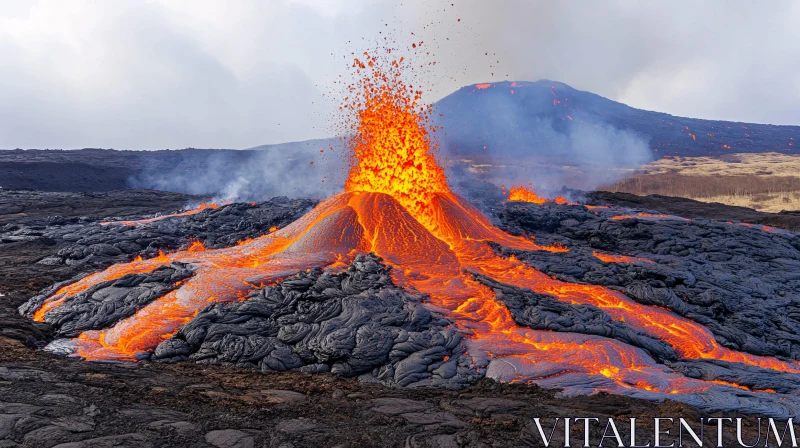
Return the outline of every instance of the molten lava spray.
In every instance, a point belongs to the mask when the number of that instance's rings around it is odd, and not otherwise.
[[[421,92],[401,81],[403,58],[383,61],[366,53],[352,65],[361,78],[351,88],[348,107],[356,113],[355,136],[351,141],[353,161],[344,193],[330,197],[305,216],[284,228],[230,248],[209,250],[195,244],[186,250],[112,267],[57,290],[33,316],[45,321],[60,305],[97,284],[129,274],[148,272],[173,262],[188,263],[195,274],[179,287],[108,329],[83,332],[73,343],[77,354],[88,359],[133,359],[154,349],[210,303],[241,300],[252,290],[312,267],[338,268],[349,264],[357,253],[373,252],[393,266],[392,277],[395,284],[420,291],[430,297],[427,306],[447,318],[467,335],[466,348],[473,361],[490,360],[487,375],[503,381],[535,381],[545,385],[568,387],[586,383],[582,390],[633,393],[644,391],[665,394],[681,394],[728,386],[687,378],[656,362],[643,350],[612,339],[580,334],[534,330],[517,324],[508,309],[496,299],[493,291],[474,280],[477,274],[571,303],[592,305],[635,330],[666,342],[683,358],[732,361],[784,372],[800,372],[798,364],[721,348],[708,328],[665,309],[639,304],[621,293],[600,286],[560,282],[512,257],[502,258],[487,242],[517,250],[550,252],[554,257],[569,250],[561,246],[540,246],[529,238],[509,235],[492,226],[486,217],[464,199],[449,190],[443,170],[435,161],[425,112],[418,103]],[[611,257],[604,261],[650,261]],[[512,190],[511,201],[525,193]],[[532,202],[544,201],[530,191]]]
[[[422,92],[406,85],[402,79],[403,58],[391,61],[385,71],[379,68],[380,59],[364,51],[365,63],[356,57],[353,66],[359,74],[364,70],[364,76],[348,87],[352,94],[352,102],[347,105],[357,112],[356,136],[349,141],[354,161],[348,178],[345,183],[345,191],[385,193],[395,198],[407,210],[419,219],[431,219],[431,204],[435,194],[449,192],[443,169],[438,165],[430,152],[431,140],[426,126],[428,118],[418,105]]]

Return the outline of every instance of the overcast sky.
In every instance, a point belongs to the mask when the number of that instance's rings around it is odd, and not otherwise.
[[[322,97],[336,78],[347,71],[343,56],[366,48],[392,28],[400,41],[412,37],[435,43],[437,66],[429,75],[427,100],[433,101],[464,85],[487,81],[553,79],[641,108],[694,117],[800,125],[800,2],[702,1],[621,1],[445,0],[238,0],[234,1],[132,0],[0,0],[0,148],[81,148],[152,149],[194,147],[240,148],[329,136],[333,103]]]

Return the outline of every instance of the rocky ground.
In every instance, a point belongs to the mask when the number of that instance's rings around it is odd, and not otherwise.
[[[287,224],[315,204],[311,201],[279,199],[257,204],[235,204],[142,229],[124,226],[101,226],[100,220],[133,218],[173,211],[200,198],[160,192],[133,190],[96,194],[0,191],[0,447],[191,446],[239,447],[368,446],[448,447],[453,446],[541,446],[531,418],[561,416],[626,417],[681,416],[695,420],[706,413],[687,405],[668,401],[660,403],[604,394],[566,398],[532,385],[510,385],[481,380],[460,388],[395,387],[410,377],[394,375],[389,383],[370,384],[332,372],[303,373],[236,367],[220,362],[185,362],[95,363],[57,356],[37,349],[64,327],[35,323],[21,316],[16,308],[51,285],[138,255],[153,256],[159,251],[187,247],[191,238],[203,241],[208,247],[222,247]],[[701,306],[707,295],[699,294],[677,304],[663,293],[664,280],[680,278],[681,267],[673,263],[671,270],[631,271],[615,269],[612,275],[596,276],[597,272],[610,272],[589,256],[592,249],[615,247],[631,255],[678,258],[695,249],[670,243],[661,234],[682,232],[680,221],[661,228],[656,238],[646,220],[605,221],[612,227],[601,230],[584,211],[545,206],[532,215],[527,205],[504,207],[487,201],[483,206],[513,231],[547,230],[550,240],[568,239],[576,248],[569,261],[577,269],[563,270],[529,254],[518,254],[536,268],[571,281],[587,281],[609,285],[639,280],[641,299],[667,307],[681,307],[680,313],[711,322]],[[781,296],[771,279],[755,284],[735,280],[716,300],[714,320],[722,313],[724,323],[714,333],[728,344],[797,359],[793,344],[753,343],[758,334],[751,317],[736,310],[719,310],[726,293],[758,290],[771,300],[793,295],[797,285],[788,281]],[[759,235],[755,241],[764,263],[791,263],[786,257],[774,256],[771,235]],[[414,300],[385,284],[386,306],[414,307]],[[382,331],[425,332],[430,322],[395,321]],[[206,318],[236,324],[238,309],[229,309]],[[223,354],[208,349],[200,358],[196,347],[193,361],[219,360]],[[719,374],[713,365],[693,366],[698,376]],[[519,291],[505,291],[510,309],[520,302]],[[619,244],[635,239],[661,242],[648,246]],[[381,266],[375,259],[369,267],[364,275],[379,275]],[[710,212],[699,207],[682,211],[692,218]],[[724,230],[717,237],[710,233],[709,244],[726,244]],[[661,207],[674,214],[676,206],[665,200]],[[798,238],[780,234],[790,247]],[[318,274],[310,273],[308,282],[321,282]],[[702,281],[718,281],[713,270]],[[764,322],[781,320],[768,312]],[[527,315],[520,311],[514,318],[523,322]],[[726,223],[711,224],[707,227],[725,229]],[[107,244],[111,232],[119,244]],[[768,232],[742,227],[741,232]],[[576,441],[582,438],[579,428],[574,428]],[[166,348],[156,357],[169,358]],[[694,263],[727,262],[713,259]],[[794,389],[789,382],[778,387]],[[182,338],[189,341],[190,327]],[[534,320],[523,323],[536,327]]]
[[[778,213],[772,213],[757,211],[751,208],[729,205],[713,202],[701,202],[688,198],[657,195],[640,196],[628,193],[601,191],[587,193],[588,199],[594,203],[605,203],[625,207],[657,210],[663,213],[667,213],[690,218],[702,217],[711,220],[724,221],[733,220],[754,224],[772,226],[795,231],[800,230],[800,211],[782,211]]]

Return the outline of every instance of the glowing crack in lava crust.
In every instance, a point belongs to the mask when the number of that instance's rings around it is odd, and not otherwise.
[[[147,224],[169,218],[188,216],[196,214],[208,209],[216,209],[220,207],[215,203],[201,203],[200,205],[189,210],[167,215],[163,215],[145,219],[130,221],[111,221],[101,222],[101,225],[120,224],[118,225],[133,226]]]
[[[569,250],[565,246],[540,246],[530,238],[513,236],[495,228],[481,212],[448,188],[446,176],[434,157],[424,109],[417,104],[421,93],[401,81],[402,59],[391,61],[387,70],[380,71],[377,58],[364,54],[365,63],[356,58],[354,65],[364,78],[352,87],[351,107],[359,116],[351,144],[353,161],[344,192],[324,200],[302,218],[275,232],[227,248],[208,250],[198,245],[151,259],[116,265],[57,290],[33,316],[40,321],[51,311],[93,285],[129,274],[149,272],[177,261],[193,268],[193,275],[175,289],[110,328],[83,332],[71,342],[77,355],[90,360],[133,360],[173,335],[209,303],[245,300],[249,291],[307,269],[319,267],[338,269],[348,265],[358,253],[374,252],[392,266],[392,279],[397,285],[427,294],[426,306],[452,321],[464,335],[468,356],[490,360],[486,375],[502,381],[530,381],[575,392],[605,391],[650,397],[680,397],[714,388],[740,391],[746,387],[688,378],[655,361],[646,351],[613,339],[576,333],[536,330],[516,324],[507,307],[497,300],[493,290],[475,281],[475,274],[546,295],[567,303],[592,305],[637,331],[668,343],[681,358],[730,361],[780,372],[800,373],[799,364],[730,350],[719,345],[706,327],[663,308],[643,305],[618,292],[601,286],[560,282],[512,257],[500,257],[488,242],[518,251],[548,251],[554,258]]]

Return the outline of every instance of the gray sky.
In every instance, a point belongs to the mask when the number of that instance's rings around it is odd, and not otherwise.
[[[149,149],[195,147],[239,148],[329,136],[335,116],[333,102],[322,98],[339,74],[347,73],[344,55],[369,48],[379,34],[393,28],[399,40],[417,39],[435,43],[437,67],[426,74],[427,100],[433,101],[463,85],[487,81],[553,79],[641,108],[694,117],[783,124],[800,124],[800,2],[702,1],[618,1],[338,0],[238,0],[234,1],[132,0],[0,0],[0,148],[48,148],[111,147],[121,149]]]

